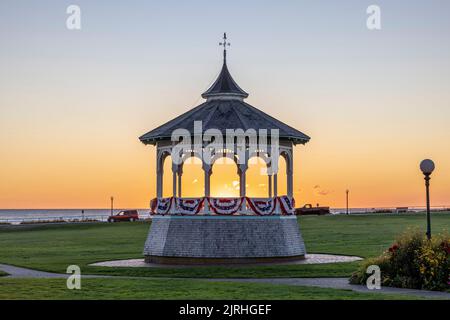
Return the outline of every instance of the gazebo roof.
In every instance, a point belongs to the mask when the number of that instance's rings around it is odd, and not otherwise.
[[[221,72],[217,79],[209,89],[202,94],[202,97],[207,99],[207,101],[166,123],[143,135],[138,139],[145,144],[154,144],[158,141],[171,139],[172,132],[177,129],[186,129],[194,135],[194,121],[202,121],[202,127],[203,131],[210,129],[218,129],[225,135],[227,129],[253,129],[257,131],[260,129],[267,129],[269,134],[271,129],[279,129],[279,138],[291,140],[295,144],[299,143],[303,144],[309,141],[310,137],[254,107],[242,100],[248,97],[248,93],[242,90],[233,79],[227,67],[226,60],[226,52],[224,49],[224,61]]]
[[[279,139],[287,139],[291,140],[295,143],[305,143],[309,141],[310,137],[276,119],[256,108],[240,100],[234,99],[219,99],[207,101],[196,107],[168,122],[141,136],[140,139],[144,144],[154,144],[160,140],[170,140],[173,131],[180,128],[189,130],[193,136],[194,132],[194,121],[202,121],[203,131],[210,129],[218,129],[225,135],[227,129],[235,129],[240,128],[245,131],[248,129],[267,129],[269,134],[271,129],[279,129]]]

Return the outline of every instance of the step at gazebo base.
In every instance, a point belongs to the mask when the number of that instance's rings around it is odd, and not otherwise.
[[[218,216],[214,215],[206,216],[154,216],[152,222],[144,250],[145,261],[149,263],[174,264],[229,264],[252,263],[264,263],[290,261],[302,259],[306,253],[305,247],[297,221],[297,216]]]

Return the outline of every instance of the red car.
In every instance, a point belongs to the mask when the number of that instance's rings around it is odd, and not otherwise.
[[[108,218],[108,222],[116,222],[127,221],[131,221],[131,222],[139,220],[139,218],[137,210],[124,210],[115,215],[109,216]]]

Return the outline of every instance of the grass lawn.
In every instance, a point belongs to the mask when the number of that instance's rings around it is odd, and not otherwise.
[[[9,275],[8,274],[0,270],[0,277],[5,276]]]
[[[143,245],[149,228],[149,223],[135,222],[137,223],[97,224],[82,224],[0,227],[0,263],[10,264],[48,271],[64,273],[68,265],[75,264],[80,266],[84,274],[107,274],[137,276],[194,277],[321,277],[349,276],[357,268],[358,262],[333,264],[242,267],[202,267],[180,268],[112,268],[87,266],[91,263],[108,260],[135,258],[142,258]],[[402,214],[401,215],[319,216],[300,217],[299,221],[307,248],[308,253],[331,253],[366,257],[378,255],[391,244],[395,236],[410,227],[419,227],[425,230],[425,214]],[[434,213],[432,219],[433,233],[450,229],[450,213]]]
[[[163,279],[148,279],[144,280],[134,279],[82,279],[81,290],[67,290],[65,279],[11,279],[5,278],[0,280],[0,299],[28,299],[33,300],[41,299],[45,300],[54,299],[115,299],[209,299],[222,300],[226,299],[291,300],[322,300],[326,299],[341,300],[356,299],[360,300],[383,299],[411,299],[412,297],[402,295],[365,293],[358,293],[354,291],[280,285],[216,282],[176,279],[171,280]]]

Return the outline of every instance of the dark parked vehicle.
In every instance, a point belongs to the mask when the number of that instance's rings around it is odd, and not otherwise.
[[[310,204],[306,204],[304,207],[295,209],[297,215],[325,215],[330,214],[330,208],[328,207],[319,207],[321,206],[314,207]]]
[[[137,210],[124,210],[115,215],[109,216],[108,218],[108,222],[116,222],[127,221],[131,221],[131,222],[139,220],[139,218]]]

